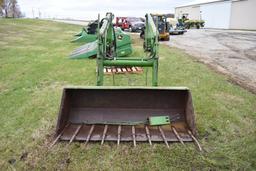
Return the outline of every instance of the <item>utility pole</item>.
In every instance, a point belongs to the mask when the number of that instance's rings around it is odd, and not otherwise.
[[[38,15],[40,19],[41,17],[41,12],[39,8],[38,9]]]
[[[32,7],[32,15],[34,19],[34,9]]]

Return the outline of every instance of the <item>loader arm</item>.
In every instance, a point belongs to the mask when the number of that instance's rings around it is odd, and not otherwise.
[[[145,31],[144,46],[144,50],[147,51],[151,52],[150,55],[152,57],[157,57],[158,55],[158,37],[159,33],[157,29],[151,16],[152,15],[146,15],[146,21],[145,26],[146,24]]]

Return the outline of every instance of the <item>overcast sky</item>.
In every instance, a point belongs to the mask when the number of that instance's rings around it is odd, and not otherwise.
[[[86,20],[87,19],[93,19],[97,18],[97,14],[100,13],[104,16],[106,12],[113,12],[117,16],[132,16],[143,17],[147,12],[160,13],[174,13],[174,9],[176,6],[185,4],[195,0],[18,0],[21,10],[25,13],[26,17],[33,17],[33,10],[34,12],[34,17],[39,16],[39,10],[41,13],[41,17],[47,18],[48,17],[65,18],[82,19]]]

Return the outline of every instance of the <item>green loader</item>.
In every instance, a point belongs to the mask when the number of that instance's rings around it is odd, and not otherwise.
[[[191,94],[189,89],[185,87],[158,87],[158,64],[159,60],[158,49],[158,31],[150,14],[146,14],[146,23],[144,43],[144,47],[145,55],[124,58],[118,55],[117,46],[118,39],[116,35],[112,22],[114,15],[108,12],[102,20],[102,26],[98,25],[97,42],[97,78],[96,87],[66,87],[63,91],[55,134],[55,138],[51,146],[60,141],[65,141],[69,144],[73,142],[82,142],[85,144],[98,142],[102,145],[108,141],[114,142],[118,145],[122,142],[132,142],[134,147],[139,146],[139,142],[147,142],[150,146],[154,143],[163,143],[169,148],[169,144],[173,142],[178,142],[184,146],[189,142],[194,142],[201,151],[202,149],[196,137],[197,133],[195,122],[195,118]],[[104,86],[104,67],[128,66],[150,67],[152,71],[152,87],[108,87]]]

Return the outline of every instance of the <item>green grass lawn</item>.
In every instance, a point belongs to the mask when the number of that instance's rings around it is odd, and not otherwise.
[[[196,113],[196,121],[200,142],[204,149],[203,153],[198,152],[192,142],[187,144],[185,148],[179,143],[172,144],[169,150],[164,144],[155,144],[151,147],[146,143],[133,148],[132,144],[126,143],[117,147],[115,143],[106,143],[102,146],[98,143],[85,146],[81,143],[74,143],[67,147],[65,142],[57,144],[52,150],[48,151],[48,146],[53,139],[53,135],[57,118],[62,88],[67,85],[84,86],[91,86],[96,85],[95,60],[71,60],[67,58],[68,54],[79,45],[70,43],[72,35],[80,31],[81,27],[67,24],[36,20],[10,20],[0,19],[0,170],[14,169],[21,170],[55,170],[59,169],[76,170],[191,170],[256,170],[256,96],[244,89],[230,83],[226,77],[216,73],[180,50],[160,45],[159,86],[186,86],[191,89]],[[145,72],[144,74],[118,75],[115,82],[117,86],[138,85],[145,85]],[[133,35],[134,52],[135,56],[142,54],[142,41]],[[112,85],[112,76],[106,76],[105,85]],[[150,85],[150,77],[147,84]]]

